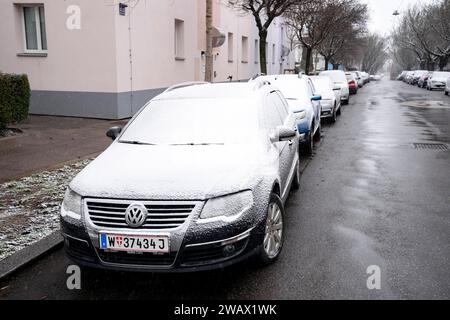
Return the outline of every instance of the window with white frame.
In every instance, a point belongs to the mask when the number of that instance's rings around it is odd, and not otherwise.
[[[242,45],[241,43],[242,49],[242,63],[247,63],[248,61],[248,37],[244,36],[242,36]]]
[[[24,38],[24,49],[25,53],[43,53],[47,52],[47,38],[46,33],[45,14],[43,5],[24,5],[20,7],[23,22]]]
[[[255,64],[259,63],[259,40],[257,39],[255,39],[254,46],[254,60]]]
[[[183,20],[175,19],[174,38],[174,49],[175,59],[179,59],[180,60],[184,59],[184,41],[185,43],[184,36],[184,22]]]
[[[274,43],[272,46],[272,64],[275,64],[276,60],[276,46]]]
[[[234,37],[233,33],[228,33],[228,62],[233,62],[234,54]]]

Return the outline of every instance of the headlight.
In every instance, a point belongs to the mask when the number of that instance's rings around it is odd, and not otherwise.
[[[306,118],[306,110],[302,110],[302,111],[295,112],[295,115],[297,119],[302,119]]]
[[[69,217],[76,220],[80,220],[81,218],[81,196],[76,193],[69,188],[68,188],[65,194],[65,195],[62,206],[61,207],[61,216],[64,218]]]
[[[253,195],[251,191],[245,191],[238,193],[234,194],[216,198],[208,200],[203,209],[201,215],[201,219],[208,219],[220,217],[223,220],[232,220],[236,219],[251,208],[254,204],[253,199]]]

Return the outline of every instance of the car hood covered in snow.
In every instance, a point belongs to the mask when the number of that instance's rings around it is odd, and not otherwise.
[[[258,155],[258,147],[246,145],[207,145],[185,146],[170,146],[134,145],[115,142],[102,154],[77,175],[70,185],[71,189],[85,197],[118,198],[122,199],[159,200],[167,199],[180,200],[202,200],[253,188],[259,181],[256,172],[261,168],[259,160],[265,158]]]

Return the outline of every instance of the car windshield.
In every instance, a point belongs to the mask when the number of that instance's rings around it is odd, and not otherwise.
[[[450,72],[434,72],[432,76],[434,78],[446,78],[450,77]]]
[[[338,82],[346,82],[345,74],[341,71],[342,72],[336,71],[324,71],[326,72],[322,72],[318,75],[323,76],[327,76],[331,78],[335,83]]]
[[[122,135],[119,142],[125,143],[163,145],[194,145],[217,144],[245,144],[255,140],[258,130],[258,117],[255,104],[250,101],[244,102],[240,99],[178,99],[174,100],[159,100],[153,101],[135,118]]]
[[[324,93],[325,93],[330,90],[333,90],[333,86],[331,81],[329,78],[325,77],[318,77],[313,79],[313,83],[317,91],[317,92]]]
[[[308,93],[305,81],[300,79],[288,79],[286,80],[282,79],[273,82],[273,86],[274,85],[279,88],[281,92],[287,100],[297,100],[302,103],[306,103],[312,98],[308,96]]]

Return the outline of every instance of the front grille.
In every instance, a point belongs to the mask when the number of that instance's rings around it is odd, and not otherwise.
[[[148,214],[147,219],[141,227],[135,229],[164,230],[177,228],[184,224],[194,209],[196,204],[192,202],[163,202],[154,201],[150,202],[142,202],[146,207]],[[94,200],[87,200],[88,215],[93,224],[99,227],[121,229],[125,229],[130,228],[126,222],[125,217],[126,210],[134,201],[116,201]]]
[[[108,263],[129,265],[144,266],[169,266],[173,264],[175,260],[176,256],[176,251],[169,254],[165,254],[141,253],[114,252],[110,252],[98,249],[97,251],[101,260]]]

